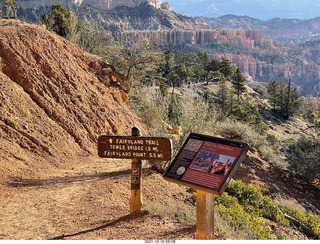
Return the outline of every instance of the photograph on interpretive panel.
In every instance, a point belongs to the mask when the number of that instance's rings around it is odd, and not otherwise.
[[[213,161],[217,154],[212,152],[204,151],[200,151],[190,167],[191,169],[198,170],[204,172],[208,171],[208,169]]]
[[[219,154],[216,158],[213,163],[210,167],[208,172],[214,174],[222,176],[226,175],[231,167],[235,159],[235,157],[231,157],[226,155]]]
[[[198,140],[194,139],[190,139],[186,145],[184,149],[194,152],[197,152],[199,150],[203,143],[203,141]]]

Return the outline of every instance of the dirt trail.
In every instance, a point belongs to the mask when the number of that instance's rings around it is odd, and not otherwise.
[[[118,240],[125,239],[194,239],[195,226],[193,222],[194,208],[189,204],[184,204],[185,194],[184,188],[172,183],[163,181],[161,175],[144,168],[143,173],[143,192],[144,208],[142,212],[132,216],[129,215],[130,180],[130,161],[123,161],[117,160],[109,161],[96,158],[91,158],[77,163],[77,165],[69,165],[64,169],[58,169],[49,176],[42,179],[12,179],[4,189],[0,190],[0,239],[82,239],[114,239]],[[183,218],[177,218],[180,213]],[[186,213],[186,208],[191,213]],[[183,212],[178,210],[183,208]],[[184,220],[189,218],[189,222]]]

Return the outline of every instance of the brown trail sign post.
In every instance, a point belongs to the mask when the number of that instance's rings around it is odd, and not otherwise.
[[[165,179],[172,182],[191,187],[196,189],[197,197],[197,212],[196,239],[212,239],[214,226],[214,195],[221,195],[224,191],[227,185],[235,173],[249,148],[247,143],[226,139],[191,133],[164,175]]]
[[[131,187],[130,210],[130,214],[141,210],[142,206],[142,200],[141,185],[142,181],[141,177],[142,169],[142,164],[141,160],[150,160],[167,161],[171,159],[172,151],[172,143],[170,139],[159,137],[140,137],[141,133],[139,127],[132,127],[132,136],[115,136],[103,135],[98,138],[98,155],[103,158],[107,158],[132,159],[131,172]]]

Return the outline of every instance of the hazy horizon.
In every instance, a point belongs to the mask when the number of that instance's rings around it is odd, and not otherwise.
[[[187,1],[183,0],[162,0],[170,2],[171,10],[181,14],[193,17],[197,16],[210,17],[220,17],[229,14],[244,16],[244,15],[263,20],[268,20],[274,18],[285,18],[310,19],[320,16],[320,0],[254,0],[191,0]]]

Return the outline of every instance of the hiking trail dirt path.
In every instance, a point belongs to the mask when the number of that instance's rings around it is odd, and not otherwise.
[[[44,240],[49,239],[92,239],[111,239],[120,240],[127,239],[131,240],[160,239],[174,240],[179,239],[194,239],[195,224],[177,220],[176,216],[171,219],[170,214],[176,214],[183,208],[182,216],[186,217],[184,200],[186,192],[183,187],[163,180],[161,175],[144,167],[143,172],[142,190],[144,205],[143,211],[133,215],[129,215],[130,182],[131,164],[130,160],[103,160],[96,157],[89,157],[81,160],[62,169],[58,169],[49,176],[38,179],[12,179],[5,188],[0,190],[1,203],[0,208],[0,239],[13,239],[17,240],[38,239]],[[190,216],[195,215],[193,206],[189,203]]]

